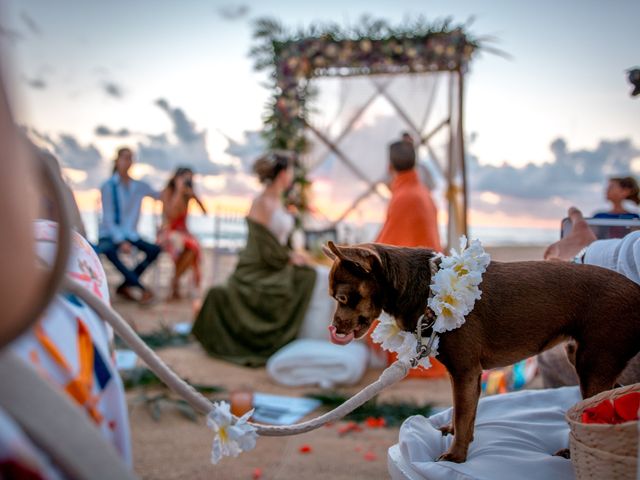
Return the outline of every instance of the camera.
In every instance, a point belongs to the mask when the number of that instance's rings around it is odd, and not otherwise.
[[[184,183],[185,187],[189,188],[193,188],[193,181],[190,179],[186,179]]]

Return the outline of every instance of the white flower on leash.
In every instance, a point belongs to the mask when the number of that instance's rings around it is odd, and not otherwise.
[[[212,447],[211,456],[211,462],[216,465],[223,456],[238,456],[241,452],[251,450],[255,447],[258,434],[253,426],[246,423],[253,413],[252,409],[236,421],[230,411],[230,405],[226,402],[215,402],[214,407],[209,413],[207,417],[207,426],[214,430],[215,434]]]

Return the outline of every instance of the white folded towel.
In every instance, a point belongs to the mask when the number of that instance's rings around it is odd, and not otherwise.
[[[317,385],[323,388],[330,388],[336,385],[349,385],[357,383],[364,373],[368,362],[368,350],[365,344],[357,342],[342,346],[335,345],[327,341],[308,339],[298,339],[288,344],[275,353],[268,361],[266,366],[268,374],[277,382],[289,386]]]

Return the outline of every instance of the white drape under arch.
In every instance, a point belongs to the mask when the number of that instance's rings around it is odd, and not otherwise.
[[[456,241],[459,235],[466,232],[466,215],[463,154],[460,81],[462,77],[458,72],[435,72],[427,74],[389,75],[317,78],[311,84],[316,94],[309,103],[310,112],[307,132],[310,148],[303,158],[313,182],[311,195],[315,224],[352,226],[350,241],[371,241],[385,216],[389,192],[385,184],[387,178],[388,146],[406,131],[413,137],[417,148],[421,176],[430,188],[440,211],[439,222],[448,224],[445,237],[449,245]]]

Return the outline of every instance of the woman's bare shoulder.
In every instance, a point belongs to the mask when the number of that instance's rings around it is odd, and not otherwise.
[[[267,198],[262,195],[258,195],[253,201],[248,215],[248,218],[256,222],[266,226],[268,225],[274,210],[274,206]]]

